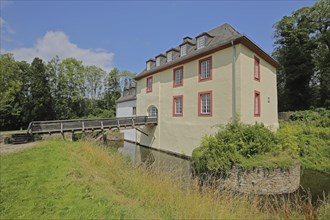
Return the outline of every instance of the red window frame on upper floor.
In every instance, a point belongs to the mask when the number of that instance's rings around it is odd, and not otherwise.
[[[198,116],[201,117],[207,117],[212,116],[213,101],[212,94],[212,90],[208,90],[210,91],[206,91],[200,92],[198,94]],[[210,100],[209,107],[210,111],[208,113],[204,113],[202,112],[203,108],[202,103],[202,96],[208,94],[209,94]]]
[[[182,117],[183,115],[183,95],[179,95],[177,96],[173,96],[173,106],[172,104],[173,108],[172,106],[173,111],[172,113],[173,117]],[[176,101],[177,99],[181,99],[181,113],[177,113],[177,112],[176,109],[177,111]]]
[[[173,88],[176,87],[178,87],[183,86],[183,82],[184,72],[183,66],[181,67],[175,68],[173,71]],[[177,70],[181,70],[181,84],[176,84],[176,71],[179,71]]]
[[[254,59],[254,78],[255,80],[260,82],[260,59],[255,56]]]
[[[151,76],[149,77],[147,77],[146,80],[146,93],[148,93],[152,92],[153,77]],[[151,81],[150,84],[150,89],[148,85],[149,80]]]
[[[255,90],[254,93],[254,116],[256,117],[260,117],[261,111],[261,99],[260,92]]]
[[[210,56],[201,60],[199,60],[199,66],[198,81],[201,82],[209,80],[212,80],[212,56]],[[202,78],[202,63],[206,62],[204,61],[209,61],[209,77],[207,78]]]

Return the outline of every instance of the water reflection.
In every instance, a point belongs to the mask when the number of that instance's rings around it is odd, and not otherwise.
[[[312,198],[313,202],[316,202],[318,198],[323,200],[323,196],[329,196],[330,194],[330,174],[312,170],[303,170],[301,176],[301,181],[300,183],[303,190],[308,191],[311,193]]]
[[[191,169],[191,164],[189,160],[180,158],[175,156],[171,155],[158,151],[152,149],[137,145],[132,143],[124,142],[123,147],[119,148],[118,151],[123,154],[129,156],[131,160],[135,166],[144,166],[148,168],[153,168],[159,170],[163,172],[167,172],[173,174],[185,182],[190,181],[192,176]]]
[[[125,155],[129,156],[135,166],[144,166],[148,168],[155,168],[162,171],[169,172],[173,174],[177,177],[184,183],[188,183],[191,179],[192,175],[191,168],[191,162],[187,160],[145,147],[126,142],[124,142],[122,147],[119,148],[118,151]],[[317,171],[307,170],[303,170],[301,177],[301,185],[303,189],[298,192],[302,195],[306,195],[306,191],[309,191],[311,194],[314,205],[318,198],[323,199],[323,195],[330,196],[330,175],[326,173],[322,173]]]

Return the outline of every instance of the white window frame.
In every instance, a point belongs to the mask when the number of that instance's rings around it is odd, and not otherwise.
[[[173,60],[173,56],[172,58],[173,55],[171,50],[170,52],[167,53],[167,62],[169,62]]]
[[[153,77],[148,77],[147,80],[147,88],[146,89],[147,93],[150,92],[152,92],[152,89]]]
[[[151,68],[151,62],[149,62],[151,61],[147,62],[147,70],[150,70]]]
[[[183,85],[183,67],[181,67],[174,70],[174,87],[180,86]]]
[[[210,114],[211,112],[211,94],[209,93],[205,93],[207,94],[201,94],[201,112],[199,113],[204,114]]]
[[[212,107],[213,109],[212,90],[208,90],[210,91],[206,91],[200,92],[198,94],[198,116],[201,117],[212,117],[213,112]]]
[[[256,57],[255,56],[254,67],[254,78],[256,81],[260,81],[260,60]]]
[[[159,58],[158,56],[156,59],[156,67],[160,66],[161,60],[160,56]]]
[[[176,116],[183,116],[183,95],[178,95],[180,96],[174,96],[173,99],[173,114],[174,118]]]
[[[187,55],[187,44],[183,44],[185,45],[182,45],[180,49],[181,49],[180,52],[180,56],[184,56]]]
[[[210,78],[211,74],[211,62],[208,58],[207,60],[205,60],[200,63],[201,67],[199,68],[201,68],[201,72],[200,79],[203,80]]]
[[[150,106],[148,109],[148,116],[151,117],[157,117],[158,115],[158,109],[154,106]]]
[[[255,117],[259,117],[261,113],[261,98],[260,93],[259,91],[255,91],[254,94],[254,115]]]
[[[197,38],[197,49],[199,49],[204,48],[206,43],[205,42],[205,36],[201,36]]]

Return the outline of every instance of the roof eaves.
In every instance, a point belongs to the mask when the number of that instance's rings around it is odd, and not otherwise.
[[[151,58],[145,62],[151,62],[149,61],[155,62],[155,59],[154,58]]]
[[[165,52],[167,53],[171,51],[174,51],[178,52],[180,51],[176,48],[172,48],[168,50]]]
[[[208,35],[208,36],[213,38],[215,36],[210,35],[208,32],[204,32],[200,34],[195,37],[197,38],[201,36]]]
[[[232,39],[228,39],[218,44],[210,44],[210,45],[205,47],[202,49],[196,50],[190,54],[187,55],[182,57],[177,58],[177,59],[160,66],[152,69],[153,70],[144,71],[142,72],[134,78],[134,79],[138,80],[145,77],[165,69],[169,68],[173,66],[178,65],[183,62],[190,59],[201,55],[213,50],[217,48],[220,48],[225,45],[237,39],[238,38],[234,38]]]
[[[257,54],[257,55],[261,57],[270,64],[276,68],[279,68],[280,66],[280,65],[276,60],[263,50],[256,44],[246,36],[244,35],[236,40],[240,43],[241,43]]]

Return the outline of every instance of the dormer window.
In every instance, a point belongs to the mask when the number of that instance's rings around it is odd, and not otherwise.
[[[201,36],[197,38],[197,49],[200,49],[205,47],[205,36]]]
[[[171,51],[167,53],[167,62],[173,61],[172,60],[172,51]]]
[[[157,57],[156,60],[156,67],[160,66],[161,61],[161,57]]]
[[[187,44],[185,44],[181,46],[180,56],[181,54],[181,56],[185,56],[187,53]]]
[[[155,60],[153,59],[149,59],[146,63],[146,67],[147,71],[150,70],[155,67]]]
[[[156,58],[155,66],[157,67],[160,66],[165,63],[166,63],[166,56],[164,54],[160,54],[154,58]]]

